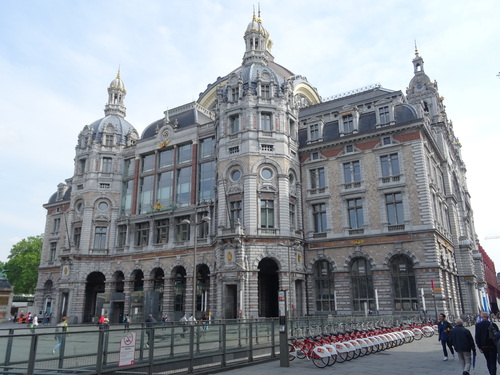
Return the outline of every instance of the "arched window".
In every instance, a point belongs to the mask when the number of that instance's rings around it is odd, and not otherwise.
[[[313,269],[316,297],[316,312],[331,312],[335,311],[335,300],[334,277],[332,266],[327,260],[320,260],[315,263]]]
[[[418,311],[419,308],[418,303],[417,291],[415,278],[415,274],[412,262],[408,256],[402,255],[398,255],[392,259],[390,267],[392,279],[394,302],[395,311]]]
[[[353,311],[365,311],[365,309],[375,311],[374,295],[373,280],[371,266],[367,259],[363,258],[357,258],[352,262],[350,272],[351,276],[352,294],[352,305]]]

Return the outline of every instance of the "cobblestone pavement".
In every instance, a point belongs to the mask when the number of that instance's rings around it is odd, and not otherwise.
[[[462,370],[458,358],[453,359],[449,354],[449,361],[443,361],[442,348],[435,335],[430,338],[422,338],[421,340],[382,352],[373,354],[347,362],[334,364],[332,367],[318,368],[312,363],[305,360],[296,359],[290,362],[290,367],[280,367],[279,360],[231,370],[223,371],[223,375],[258,375],[262,374],[315,375],[330,373],[345,375],[412,375],[422,374],[462,375]],[[470,371],[470,375],[488,375],[484,356],[478,351],[475,368]],[[470,328],[473,335],[474,335],[474,328]]]

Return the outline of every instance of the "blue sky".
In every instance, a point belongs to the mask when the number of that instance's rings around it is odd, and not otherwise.
[[[243,34],[252,16],[253,3],[249,1],[200,1],[24,0],[1,0],[0,5],[0,179],[0,261],[7,260],[11,247],[21,239],[44,232],[45,212],[42,206],[56,190],[57,184],[72,176],[74,152],[78,134],[84,126],[102,117],[107,98],[107,88],[119,69],[127,90],[127,119],[141,133],[148,124],[162,117],[165,110],[195,100],[207,85],[240,65],[244,50]],[[260,0],[261,17],[274,42],[273,53],[276,61],[295,73],[306,77],[323,98],[376,83],[393,90],[405,90],[413,74],[414,39],[424,60],[426,73],[438,83],[456,134],[462,143],[462,154],[468,169],[468,186],[475,215],[476,233],[500,272],[500,228],[497,221],[500,205],[495,197],[500,179],[495,167],[499,161],[497,150],[500,128],[496,114],[500,97],[500,23],[498,19],[500,4],[497,0],[415,1],[392,0],[378,1],[353,0],[349,1],[278,1]],[[499,235],[499,239],[484,239]]]

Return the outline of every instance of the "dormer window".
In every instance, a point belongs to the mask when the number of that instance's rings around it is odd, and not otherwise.
[[[261,97],[264,99],[270,99],[271,97],[271,86],[268,84],[265,84],[261,85]]]
[[[320,126],[317,122],[316,124],[313,124],[309,125],[309,140],[310,142],[314,142],[320,140]]]
[[[114,136],[111,134],[106,134],[105,137],[105,146],[110,147],[112,147],[114,142]]]
[[[342,121],[344,133],[348,134],[353,132],[354,130],[354,122],[353,115],[351,114],[343,116],[342,117]]]
[[[391,120],[390,115],[389,106],[383,106],[378,109],[379,120],[379,124],[386,124],[390,123]]]
[[[238,99],[238,88],[236,87],[234,87],[230,89],[231,91],[231,101],[236,102]]]

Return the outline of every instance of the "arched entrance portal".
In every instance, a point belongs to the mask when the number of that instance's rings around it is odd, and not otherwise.
[[[85,301],[84,316],[83,318],[84,322],[92,322],[92,317],[100,316],[104,301],[104,297],[99,298],[99,294],[105,292],[105,276],[100,272],[91,272],[87,277],[85,288]]]
[[[258,276],[259,308],[259,317],[278,317],[278,293],[279,285],[278,266],[275,261],[269,258],[265,258],[260,261],[258,266],[259,272]]]

